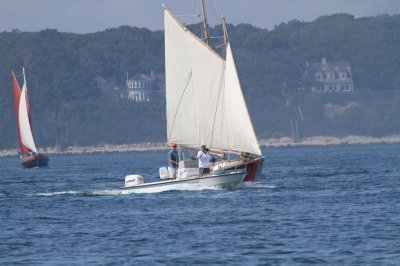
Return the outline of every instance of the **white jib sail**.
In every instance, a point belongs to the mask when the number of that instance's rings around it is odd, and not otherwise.
[[[21,142],[28,148],[33,151],[37,153],[37,150],[34,141],[31,129],[30,124],[28,113],[26,94],[27,94],[27,89],[25,81],[23,87],[21,94],[19,105],[19,123],[21,138]]]
[[[227,63],[216,53],[197,37],[184,27],[165,9],[164,13],[165,35],[166,98],[167,124],[167,133],[168,141],[196,149],[205,144],[210,148],[217,150],[245,152],[260,155],[261,154],[247,110],[241,90],[231,52],[229,47]]]
[[[261,152],[258,143],[250,118],[242,92],[234,61],[231,49],[229,42],[226,49],[226,63],[225,78],[224,109],[224,118],[226,121],[226,131],[229,132],[229,143],[224,143],[229,146],[231,150],[246,152],[257,155],[261,155]]]

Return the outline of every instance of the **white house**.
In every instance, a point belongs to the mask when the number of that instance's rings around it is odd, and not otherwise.
[[[165,75],[155,75],[153,70],[149,75],[142,74],[140,73],[136,74],[133,78],[129,78],[127,73],[127,78],[126,82],[127,92],[126,98],[131,101],[138,102],[146,102],[158,99],[165,99]]]
[[[310,88],[311,92],[318,93],[334,93],[353,92],[354,88],[353,83],[351,67],[349,62],[332,62],[328,63],[326,59],[327,58],[323,58],[321,63],[314,63],[308,64],[307,75],[308,73],[308,83],[310,84]]]

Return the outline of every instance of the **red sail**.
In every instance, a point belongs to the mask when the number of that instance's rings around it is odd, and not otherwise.
[[[14,104],[14,108],[16,120],[16,125],[18,140],[19,147],[21,152],[24,153],[28,153],[30,150],[22,144],[21,140],[19,124],[19,103],[21,94],[21,90],[19,86],[18,82],[14,74],[15,73],[12,73],[13,79],[13,90]]]

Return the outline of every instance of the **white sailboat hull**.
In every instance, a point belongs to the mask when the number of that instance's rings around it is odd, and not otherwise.
[[[243,180],[246,174],[246,171],[230,171],[225,173],[215,174],[207,176],[199,177],[199,176],[186,179],[161,181],[157,182],[145,183],[138,185],[127,187],[121,187],[121,194],[142,193],[154,193],[173,190],[195,190],[214,187],[221,188],[226,188],[230,189],[234,188],[240,184]]]

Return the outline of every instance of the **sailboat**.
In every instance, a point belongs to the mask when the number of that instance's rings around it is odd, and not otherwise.
[[[48,166],[49,158],[48,156],[44,154],[38,153],[33,136],[31,127],[30,110],[29,105],[27,87],[26,82],[25,71],[23,67],[23,77],[24,81],[22,91],[21,90],[15,75],[12,71],[13,94],[14,100],[14,108],[16,120],[16,125],[19,149],[20,159],[23,168],[31,168],[35,167]]]
[[[201,0],[203,23],[203,38],[199,38],[182,25],[169,11],[165,8],[165,46],[166,68],[167,126],[168,142],[192,149],[197,149],[202,145],[206,145],[215,154],[220,156],[220,160],[215,163],[211,170],[215,171],[239,169],[246,169],[245,181],[255,180],[257,174],[261,173],[263,158],[245,102],[235,63],[224,17],[222,17],[222,23],[224,35],[225,58],[213,50],[209,43],[205,10],[204,5],[204,0]]]
[[[205,42],[192,33],[177,20],[164,5],[166,88],[166,102],[167,134],[168,142],[177,144],[179,148],[179,164],[176,177],[170,177],[165,166],[159,169],[161,181],[145,183],[141,175],[133,174],[125,177],[125,186],[121,188],[124,194],[140,192],[159,192],[168,190],[191,189],[188,187],[208,187],[215,186],[225,188],[232,188],[241,183],[247,174],[245,164],[230,168],[226,167],[221,167],[204,176],[200,176],[197,161],[185,152],[185,150],[195,150],[204,144],[214,151],[245,152],[261,156],[261,154],[246,107],[237,75],[229,42],[228,41],[226,51],[227,55],[226,60],[219,55]],[[219,161],[218,164],[229,163],[229,160]]]

